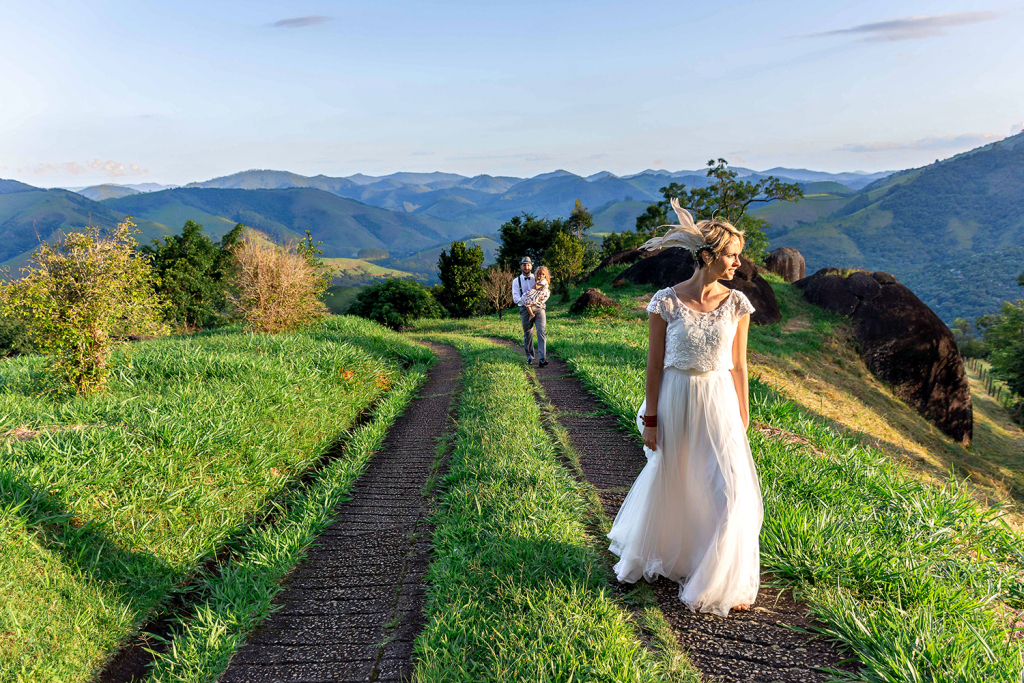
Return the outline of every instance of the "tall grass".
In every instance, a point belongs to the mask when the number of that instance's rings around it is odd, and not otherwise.
[[[591,546],[583,523],[589,509],[584,493],[556,458],[554,443],[540,424],[540,411],[516,353],[489,343],[460,337],[432,337],[457,346],[466,363],[454,448],[435,520],[434,558],[429,571],[428,623],[416,643],[418,681],[649,681],[670,679],[660,661],[644,648],[621,608],[611,597],[605,568]]]
[[[401,377],[404,360],[429,361],[430,352],[364,320],[335,317],[306,332],[271,337],[227,331],[141,343],[121,352],[107,394],[60,400],[38,392],[39,357],[11,359],[0,365],[0,516],[0,680],[84,681],[114,648],[124,641],[173,589],[189,579],[201,562],[229,539],[242,535],[248,523],[268,502],[281,496],[353,420]]]

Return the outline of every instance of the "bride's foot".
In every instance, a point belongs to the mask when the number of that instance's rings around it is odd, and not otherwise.
[[[750,605],[745,603],[744,604],[740,604],[733,607],[733,610],[738,611],[750,611]]]

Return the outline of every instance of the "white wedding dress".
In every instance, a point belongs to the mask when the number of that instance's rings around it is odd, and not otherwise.
[[[679,598],[692,610],[726,616],[733,606],[754,603],[760,584],[758,539],[764,514],[759,483],[740,412],[739,402],[732,376],[732,349],[739,319],[755,310],[745,295],[733,289],[718,309],[701,314],[684,305],[671,287],[657,292],[646,310],[661,315],[667,322],[665,358],[658,403],[657,450],[645,448],[648,462],[637,478],[619,510],[608,537],[612,540],[610,550],[621,558],[614,568],[619,582],[653,581],[658,574],[680,583]],[[646,400],[638,412],[637,425],[643,431],[641,416],[646,413]]]

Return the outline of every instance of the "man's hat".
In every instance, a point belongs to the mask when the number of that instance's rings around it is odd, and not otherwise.
[[[521,264],[526,263],[528,263],[532,264],[532,259],[528,256],[524,256],[521,261]]]

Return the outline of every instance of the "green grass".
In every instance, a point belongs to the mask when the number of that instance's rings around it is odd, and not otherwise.
[[[488,342],[455,336],[431,335],[433,340],[455,344],[466,363],[453,450],[435,518],[434,557],[428,575],[427,626],[416,641],[417,681],[632,681],[681,680],[641,643],[623,608],[612,598],[605,566],[593,547],[584,520],[591,511],[584,491],[556,458],[556,445],[542,427],[540,410],[518,354]]]
[[[121,352],[109,393],[94,397],[59,400],[38,392],[39,357],[13,358],[0,365],[0,526],[0,594],[5,596],[0,613],[0,681],[84,681],[176,588],[188,582],[200,564],[226,542],[244,536],[247,526],[268,503],[281,497],[320,455],[389,384],[400,382],[405,364],[430,360],[430,352],[375,325],[353,318],[333,318],[306,332],[270,337],[226,331],[140,343]]]
[[[891,683],[907,681],[1020,681],[1024,660],[1019,641],[1010,641],[1009,623],[1024,607],[1024,540],[999,519],[1000,510],[980,506],[964,486],[953,482],[943,487],[925,484],[856,434],[845,433],[756,379],[751,381],[751,420],[801,435],[821,453],[751,430],[750,438],[762,484],[766,512],[761,542],[763,568],[797,590],[819,616],[827,634],[857,655],[868,667],[860,680]],[[646,317],[633,299],[642,288],[605,289],[624,305],[622,314],[600,318],[568,318],[564,306],[549,306],[549,348],[568,361],[584,383],[608,404],[624,425],[633,430],[635,412],[643,397],[647,330]],[[755,328],[751,335],[752,352],[813,356],[835,331],[836,319],[810,308],[786,285],[775,283],[786,318],[784,325]],[[421,321],[418,329],[494,335],[518,339],[518,320],[491,317],[462,321]],[[804,325],[783,329],[796,317],[803,317]]]
[[[194,589],[201,597],[190,611],[177,620],[174,637],[167,652],[156,659],[151,682],[196,683],[214,681],[224,672],[231,657],[258,623],[269,614],[271,600],[282,590],[280,583],[301,561],[311,543],[332,521],[332,511],[345,499],[356,479],[365,469],[374,451],[381,445],[388,430],[426,377],[423,366],[417,366],[402,378],[374,409],[370,421],[356,429],[346,441],[344,456],[331,462],[308,487],[290,493],[276,506],[279,514],[273,525],[257,529],[233,545],[231,561],[213,571],[206,571],[197,579]]]

